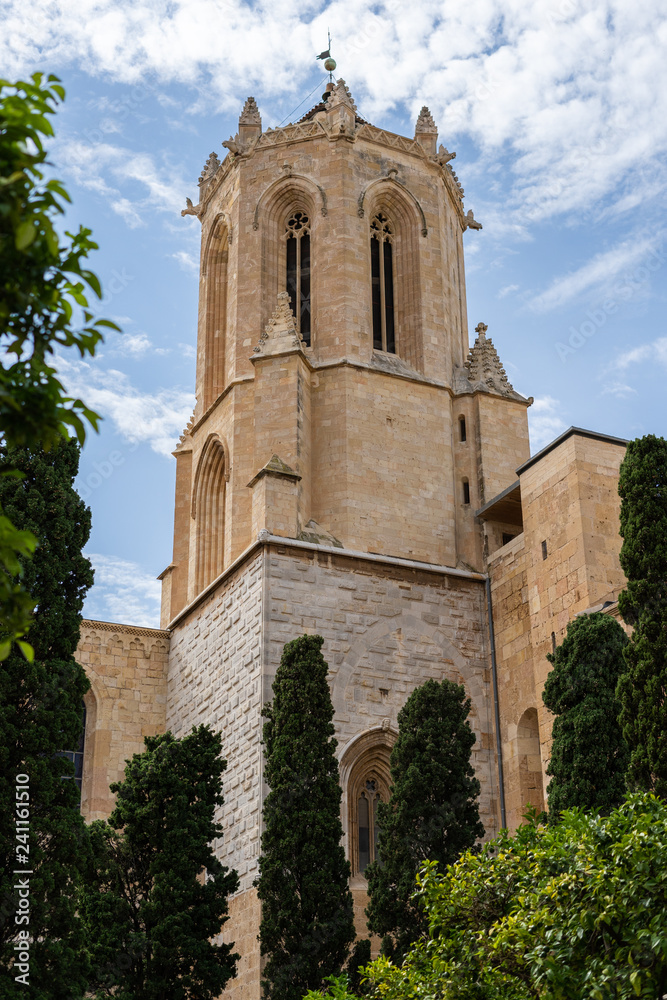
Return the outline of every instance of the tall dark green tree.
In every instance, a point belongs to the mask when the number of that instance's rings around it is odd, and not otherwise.
[[[554,666],[547,678],[542,696],[545,705],[555,715],[551,759],[546,772],[552,779],[548,788],[549,822],[557,822],[563,810],[576,807],[606,815],[623,801],[626,790],[626,777],[629,755],[619,720],[620,705],[616,696],[617,681],[624,668],[623,651],[628,642],[626,634],[618,622],[606,615],[597,613],[578,617],[569,622],[564,640],[554,653],[546,656]]]
[[[76,350],[79,355],[94,354],[104,327],[119,329],[108,320],[94,320],[89,307],[88,290],[101,299],[100,280],[86,267],[88,255],[97,248],[88,229],[80,227],[76,234],[58,234],[58,223],[71,199],[60,181],[44,178],[47,159],[46,143],[55,134],[50,120],[65,93],[57,77],[37,73],[28,81],[9,82],[0,79],[0,347],[4,353],[0,373],[0,436],[9,448],[49,448],[73,432],[83,444],[87,422],[96,428],[98,416],[80,400],[69,398],[54,368],[54,351]],[[39,595],[31,595],[19,576],[26,557],[34,550],[35,538],[0,511],[0,660],[9,654],[14,639],[19,639],[30,625],[30,612]]]
[[[223,805],[222,776],[227,764],[221,757],[221,736],[202,725],[180,740],[169,734],[145,738],[146,751],[134,755],[125,768],[125,780],[110,787],[117,795],[117,804],[108,821],[90,824],[92,859],[83,881],[80,902],[92,965],[89,996],[127,1000],[215,1000],[235,973],[238,956],[233,951],[234,944],[216,944],[209,940],[219,934],[228,917],[228,895],[238,889],[238,874],[224,867],[211,850],[211,841],[222,836],[223,828],[214,818],[216,809]]]
[[[428,920],[413,898],[418,872],[426,860],[438,862],[443,868],[454,862],[485,833],[479,817],[478,798],[480,787],[469,758],[476,739],[468,721],[471,702],[466,698],[464,688],[445,679],[439,683],[431,679],[413,692],[398,715],[399,734],[390,756],[392,788],[389,801],[378,805],[379,839],[379,859],[367,868],[369,905],[366,911],[369,929],[383,937],[383,952],[398,961],[402,960],[410,945],[428,933]]]
[[[352,898],[348,885],[350,871],[341,842],[340,802],[341,798],[334,738],[333,709],[327,679],[327,665],[321,652],[322,637],[303,635],[285,645],[273,687],[273,703],[264,707],[265,778],[271,790],[265,800],[260,873],[256,883],[263,910],[260,931],[261,953],[267,957],[262,984],[265,996],[271,1000],[300,1000],[309,989],[319,989],[327,975],[339,973],[355,935]]]
[[[624,620],[635,629],[624,652],[627,669],[619,680],[618,695],[622,706],[621,721],[630,752],[629,780],[632,787],[654,791],[663,798],[667,797],[667,440],[651,435],[630,442],[620,469],[619,492],[621,499],[620,530],[623,540],[619,560],[629,582],[619,598],[619,607]]]
[[[27,925],[15,923],[17,869],[24,867],[33,873],[29,876],[31,953],[29,985],[31,998],[76,996],[86,977],[80,945],[81,933],[76,912],[73,879],[85,857],[86,840],[72,764],[57,753],[77,748],[82,728],[82,699],[90,683],[74,658],[84,597],[94,578],[90,563],[81,553],[90,533],[90,512],[71,485],[78,470],[79,447],[72,439],[55,446],[47,453],[18,450],[0,453],[0,471],[9,465],[24,474],[22,479],[0,476],[0,504],[14,524],[30,531],[40,540],[33,559],[25,561],[25,583],[38,602],[30,635],[36,658],[30,663],[16,650],[0,663],[0,959],[3,997],[26,997],[26,983],[16,982],[11,969],[17,935]],[[28,775],[30,836],[25,844],[16,841],[16,775]]]

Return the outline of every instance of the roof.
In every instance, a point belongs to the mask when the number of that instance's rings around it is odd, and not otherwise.
[[[323,100],[317,104],[298,120],[296,124],[302,123],[311,119],[320,111],[325,111],[327,102]],[[357,114],[355,114],[355,122],[360,125],[369,124],[369,123]]]
[[[519,475],[536,463],[570,437],[575,435],[592,439],[603,441],[626,448],[628,444],[628,440],[574,426],[572,426],[516,469],[516,471]]]
[[[520,484],[518,480],[476,511],[476,515],[483,520],[500,522],[514,525],[523,528]]]

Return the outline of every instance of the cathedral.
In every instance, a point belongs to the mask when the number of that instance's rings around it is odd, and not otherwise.
[[[90,679],[82,763],[82,810],[87,820],[107,817],[114,803],[108,785],[122,777],[126,759],[143,749],[143,737],[170,729],[178,737],[204,722],[221,732],[228,765],[224,778],[223,836],[216,853],[241,876],[224,935],[243,957],[226,993],[233,1000],[259,1000],[259,905],[253,883],[257,874],[264,795],[261,706],[268,701],[284,644],[302,633],[322,634],[335,715],[342,797],[342,817],[358,931],[365,934],[366,868],[374,854],[374,802],[389,795],[389,755],[397,733],[397,714],[411,692],[429,678],[461,682],[471,700],[472,761],[481,786],[480,813],[488,836],[517,825],[527,804],[544,805],[552,721],[540,698],[552,651],[574,615],[593,608],[617,616],[616,598],[625,581],[619,563],[617,478],[627,442],[574,426],[532,457],[528,446],[527,399],[511,386],[485,324],[480,322],[469,347],[464,267],[464,234],[483,239],[472,211],[464,211],[462,189],[428,108],[421,109],[412,138],[394,134],[361,118],[345,81],[329,82],[320,102],[294,124],[264,130],[256,100],[248,97],[223,161],[212,152],[199,179],[199,202],[184,209],[202,224],[195,411],[177,446],[173,555],[162,575],[161,629],[84,620],[78,656]]]

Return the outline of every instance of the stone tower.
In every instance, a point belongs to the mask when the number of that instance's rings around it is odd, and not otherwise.
[[[366,898],[363,870],[373,851],[372,798],[389,793],[388,759],[400,710],[410,692],[429,677],[461,681],[472,700],[471,723],[478,738],[472,756],[481,787],[481,814],[489,835],[500,826],[498,767],[485,572],[488,531],[474,513],[515,482],[515,469],[529,458],[527,400],[513,390],[482,324],[469,351],[463,255],[463,232],[481,227],[463,207],[463,192],[427,108],[419,114],[413,139],[393,134],[362,120],[342,79],[298,123],[264,131],[255,99],[248,98],[223,163],[212,153],[199,180],[199,203],[184,210],[202,223],[196,402],[192,419],[178,444],[173,561],[163,573],[162,628],[170,633],[165,725],[178,736],[202,722],[222,731],[226,758],[224,840],[218,847],[222,861],[238,870],[242,881],[225,934],[243,955],[238,977],[226,991],[234,998],[259,998],[258,902],[252,884],[257,872],[263,795],[261,718],[285,641],[305,632],[323,634],[333,697],[343,793],[343,821],[360,932]]]

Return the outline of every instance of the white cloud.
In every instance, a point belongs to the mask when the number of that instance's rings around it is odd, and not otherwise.
[[[136,334],[123,334],[119,336],[110,353],[124,357],[130,357],[139,358],[146,354],[152,347],[152,343],[146,334],[142,333]]]
[[[667,139],[667,25],[660,0],[629,4],[623,0],[577,0],[576,5],[552,0],[424,0],[414,5],[395,0],[302,0],[265,0],[260,5],[236,0],[176,0],[158,9],[152,0],[121,4],[113,0],[32,1],[29,20],[25,17],[25,0],[5,0],[0,58],[6,78],[35,68],[74,65],[115,81],[135,84],[135,112],[147,95],[159,95],[164,81],[189,86],[197,92],[197,110],[235,110],[249,92],[265,100],[264,121],[272,125],[273,101],[288,93],[302,93],[330,25],[339,67],[359,101],[362,113],[379,121],[389,109],[404,105],[413,120],[422,103],[430,105],[449,149],[457,136],[467,135],[477,143],[487,167],[509,149],[514,166],[498,178],[510,188],[497,224],[520,228],[562,213],[581,213],[611,194],[618,211],[631,211],[644,202],[644,192],[665,189]],[[102,123],[129,110],[100,105]],[[150,196],[164,199],[163,178]]]
[[[539,451],[566,429],[567,425],[559,413],[560,402],[552,397],[547,396],[536,399],[528,411],[529,427],[532,454]]]
[[[611,395],[623,399],[637,394],[637,390],[627,384],[617,381],[604,386],[601,395]]]
[[[161,584],[152,574],[148,574],[137,564],[117,558],[94,553],[86,553],[95,570],[95,582],[85,601],[84,617],[97,620],[127,623],[147,627],[159,627]]]
[[[499,290],[497,297],[500,299],[504,298],[508,295],[513,293],[519,290],[519,285],[511,284],[506,286]]]
[[[83,397],[87,405],[112,422],[116,430],[130,443],[148,443],[153,451],[166,456],[170,455],[191,415],[194,402],[194,395],[177,387],[159,390],[154,393],[143,393],[133,385],[125,374],[115,369],[105,369],[83,361],[75,361],[59,356],[57,360],[57,368],[67,390],[73,395]]]
[[[637,237],[626,240],[610,250],[597,254],[579,269],[561,277],[557,277],[545,291],[532,298],[528,304],[536,312],[543,313],[565,305],[577,297],[594,289],[600,294],[613,291],[613,286],[618,278],[628,284],[628,293],[632,295],[632,280],[641,263],[661,245],[662,237],[659,233],[646,237]],[[619,296],[624,299],[628,295],[620,291]]]
[[[57,167],[66,167],[75,183],[108,199],[111,209],[124,219],[130,228],[136,228],[145,224],[140,212],[145,209],[151,209],[176,213],[184,204],[183,190],[187,189],[187,182],[174,176],[173,167],[159,166],[151,155],[137,152],[105,142],[94,143],[79,138],[55,143],[53,159]],[[135,194],[133,201],[120,189],[118,184],[126,193],[129,187]]]
[[[649,361],[667,368],[667,337],[661,337],[651,342],[640,345],[622,353],[612,362],[607,371],[614,371],[623,372],[632,365]]]
[[[169,255],[172,259],[176,260],[182,270],[191,273],[195,273],[199,270],[199,266],[198,262],[193,255],[185,251],[181,250]]]

